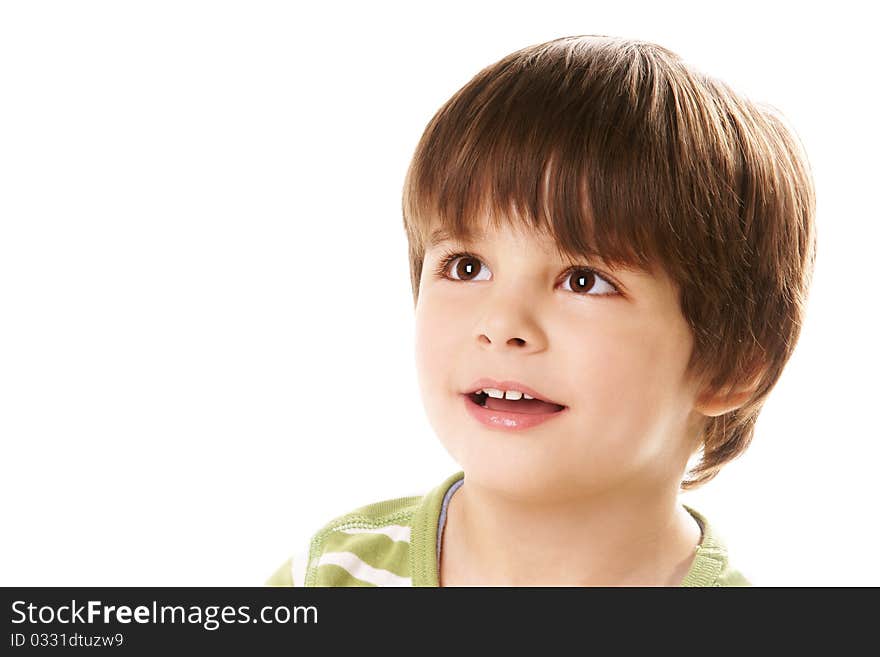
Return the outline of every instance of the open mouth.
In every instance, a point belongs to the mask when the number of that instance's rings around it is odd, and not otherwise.
[[[476,391],[466,395],[476,405],[493,410],[529,414],[543,414],[559,412],[566,408],[565,406],[537,399],[527,399],[523,397],[517,400],[490,397],[487,393],[480,391]]]

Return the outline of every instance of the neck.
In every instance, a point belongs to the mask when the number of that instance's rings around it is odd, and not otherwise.
[[[441,554],[441,586],[467,585],[486,586],[678,586],[688,572],[700,541],[700,528],[696,521],[677,501],[677,489],[625,491],[611,490],[561,501],[515,500],[467,479],[449,501]]]

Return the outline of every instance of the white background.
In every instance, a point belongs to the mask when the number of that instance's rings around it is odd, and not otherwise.
[[[0,4],[0,585],[259,585],[316,529],[335,516],[370,502],[425,492],[459,469],[443,449],[424,416],[414,370],[413,311],[399,198],[405,171],[423,128],[440,105],[482,67],[521,47],[571,34],[608,34],[656,41],[753,98],[778,106],[803,140],[813,166],[818,196],[819,257],[806,321],[798,349],[760,417],[752,448],[704,489],[681,497],[709,517],[727,541],[736,565],[759,585],[880,585],[876,555],[878,487],[876,253],[878,239],[876,55],[863,3],[739,3],[442,2],[421,3],[168,2],[28,2]]]

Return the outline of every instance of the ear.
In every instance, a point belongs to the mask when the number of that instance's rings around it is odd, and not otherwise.
[[[706,416],[715,417],[728,413],[743,406],[754,394],[761,382],[763,371],[753,377],[746,383],[737,385],[714,395],[703,394],[698,397],[694,405],[694,410]]]
[[[703,415],[711,417],[716,417],[727,413],[740,407],[747,402],[752,395],[754,390],[750,388],[746,389],[741,388],[737,388],[732,391],[727,393],[720,393],[715,396],[709,397],[702,397],[698,399],[694,406],[695,410]]]

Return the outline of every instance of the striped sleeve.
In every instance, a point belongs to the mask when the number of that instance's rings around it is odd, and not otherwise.
[[[287,587],[294,586],[292,572],[292,558],[289,558],[265,581],[264,586],[268,586]]]
[[[337,516],[310,535],[308,542],[295,545],[300,551],[292,554],[265,582],[266,586],[307,587],[369,587],[378,586],[413,587],[412,562],[416,554],[412,549],[413,534],[413,516],[423,502],[423,496],[412,496],[389,499],[362,506],[350,512]],[[428,543],[431,561],[435,558],[432,539]],[[437,521],[435,516],[425,520],[432,527]],[[435,506],[440,506],[438,497]]]
[[[315,561],[316,586],[379,586],[412,587],[412,580],[409,570],[409,558],[411,529],[408,525],[386,524],[367,527],[340,526],[321,534],[319,556]]]
[[[304,586],[305,577],[309,554],[308,548],[305,549],[290,557],[265,581],[264,586],[287,587],[300,587]]]

